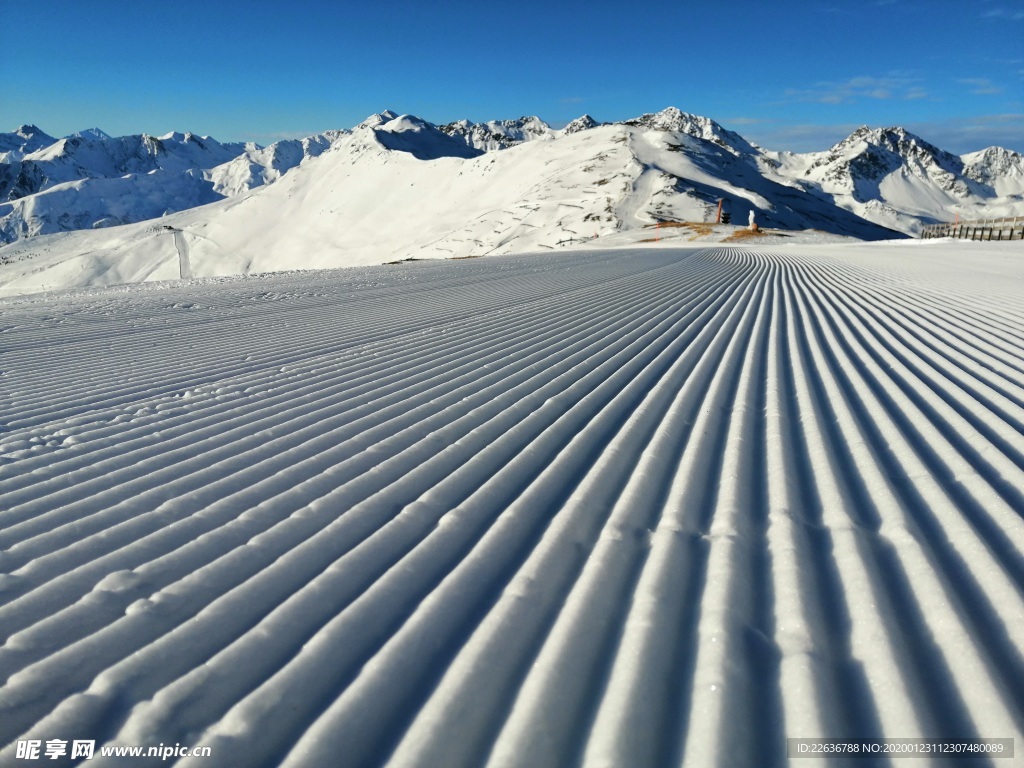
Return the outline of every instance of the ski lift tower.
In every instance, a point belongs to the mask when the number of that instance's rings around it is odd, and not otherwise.
[[[725,204],[728,203],[728,198],[718,198],[718,204],[715,224],[729,224],[731,219],[731,214],[729,210],[725,208]]]
[[[179,260],[179,274],[181,279],[191,279],[193,275],[190,262],[188,245],[186,240],[184,231],[168,225],[163,225],[163,229],[172,233]]]

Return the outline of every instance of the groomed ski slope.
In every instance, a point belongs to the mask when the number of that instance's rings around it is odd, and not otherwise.
[[[211,746],[213,758],[178,760],[180,766],[753,766],[785,764],[786,736],[1016,738],[1017,764],[1024,744],[1024,254],[1013,244],[941,244],[603,250],[150,284],[0,300],[0,633],[0,764],[13,765],[17,739],[94,739],[100,744]],[[929,765],[912,759],[860,764]]]

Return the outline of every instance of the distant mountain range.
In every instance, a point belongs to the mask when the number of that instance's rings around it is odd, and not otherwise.
[[[113,138],[95,127],[58,140],[29,124],[7,134],[0,134],[0,201],[0,243],[50,233],[133,223],[220,200],[274,180],[309,157],[319,155],[343,131],[330,132],[300,140],[282,141],[265,148],[251,143],[219,143],[214,138],[187,133],[170,133],[157,137],[144,134]]]
[[[162,228],[138,224],[160,217],[160,224],[195,233],[192,249],[197,275],[374,263],[396,258],[480,255],[548,248],[665,222],[712,221],[720,199],[734,222],[745,224],[751,211],[761,226],[792,230],[812,229],[866,240],[914,235],[923,224],[960,217],[1024,215],[1024,156],[997,146],[957,157],[900,128],[860,129],[824,152],[796,153],[765,150],[710,119],[670,108],[617,123],[603,124],[585,115],[558,131],[537,118],[439,125],[411,116],[382,111],[352,128],[269,145],[225,144],[187,132],[112,138],[96,128],[57,140],[31,125],[0,136],[0,227],[0,264],[32,260],[42,252],[113,260],[109,278],[143,279],[116,256],[132,249],[132,259],[149,259],[144,241]],[[42,235],[134,224],[121,228],[32,245]],[[159,260],[175,255],[161,238],[150,255]],[[147,261],[146,275],[160,273]]]
[[[996,147],[960,156],[948,153],[901,128],[860,129],[825,152],[797,153],[767,151],[709,119],[672,108],[616,123],[652,133],[677,134],[688,139],[670,148],[698,161],[700,179],[679,176],[671,185],[675,192],[711,203],[737,183],[752,192],[766,184],[782,186],[783,208],[801,209],[793,194],[807,195],[816,218],[822,201],[855,214],[865,220],[902,233],[915,234],[922,225],[953,217],[1024,213],[1024,161],[1019,153]],[[352,132],[339,130],[261,147],[255,144],[221,143],[209,137],[177,132],[157,137],[144,134],[114,138],[95,127],[58,140],[30,124],[0,138],[0,243],[57,232],[137,222],[237,195],[274,181]],[[537,141],[552,141],[603,125],[586,114],[558,131],[536,117],[478,123],[464,120],[437,126],[412,116],[383,112],[355,128],[375,130],[388,150],[408,152],[422,161],[451,157],[467,159]],[[777,205],[770,194],[763,202],[747,200],[770,221]],[[826,222],[817,222],[830,232],[837,229]],[[850,226],[840,226],[841,234],[851,234]],[[692,138],[715,146],[692,144]]]

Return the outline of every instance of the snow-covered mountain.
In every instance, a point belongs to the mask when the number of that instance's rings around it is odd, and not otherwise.
[[[89,136],[76,136],[60,139],[42,148],[26,154],[18,161],[11,164],[14,177],[11,184],[0,188],[0,199],[11,201],[40,192],[61,183],[158,171],[178,173],[190,170],[211,168],[229,161],[245,150],[245,144],[221,144],[214,139],[189,133],[171,133],[158,137],[145,134],[113,138],[96,138]]]
[[[174,132],[158,138],[144,134],[117,138],[101,137],[92,132],[83,132],[22,154],[20,158],[0,165],[0,208],[0,242],[61,231],[134,222],[214,201],[220,198],[213,190],[213,184],[202,177],[202,171],[229,161],[245,149],[241,144],[221,144],[212,138]]]
[[[34,125],[23,125],[9,133],[0,133],[0,164],[8,165],[17,161],[26,155],[44,148],[58,140],[47,134]],[[4,176],[0,175],[0,184]],[[4,170],[0,169],[2,175]]]
[[[193,275],[199,276],[369,264],[408,258],[441,258],[544,250],[634,231],[642,240],[657,222],[703,222],[713,219],[719,198],[727,198],[735,220],[745,222],[750,210],[764,227],[823,230],[865,239],[889,238],[896,234],[760,173],[754,165],[713,142],[684,133],[620,124],[599,126],[549,140],[528,141],[501,151],[481,152],[416,118],[381,112],[335,141],[328,150],[291,170],[274,183],[213,204],[126,227],[32,239],[0,248],[2,291],[177,277],[178,251],[166,228],[180,229],[188,245]]]
[[[114,138],[104,131],[96,127],[81,130],[68,135],[66,138],[84,138],[100,140],[104,140]]]
[[[508,148],[528,141],[555,139],[559,133],[538,117],[532,116],[525,116],[515,120],[488,121],[483,123],[473,123],[467,120],[461,120],[441,126],[440,130],[452,137],[458,138],[474,149],[489,151]]]
[[[996,147],[961,156],[944,151],[900,127],[873,129],[863,126],[825,152],[802,154],[776,153],[779,173],[799,182],[808,191],[879,224],[913,234],[924,224],[952,219],[958,213],[962,219],[1024,214],[1024,156]]]
[[[154,171],[149,173],[136,173],[114,178],[94,178],[58,183],[39,193],[26,196],[7,203],[0,203],[0,238],[31,240],[36,236],[44,234],[110,227],[157,218],[165,214],[208,204],[224,198],[213,191],[212,183],[204,178],[201,171],[192,169],[179,172]]]
[[[1021,214],[1024,210],[1024,164],[1020,154],[996,147],[959,157],[940,149],[900,127],[877,129],[862,128],[825,152],[800,154],[767,151],[709,118],[670,108],[617,123],[653,132],[682,134],[711,143],[753,167],[766,179],[801,194],[809,194],[881,226],[908,234],[916,234],[924,224],[945,220],[957,214],[964,218]],[[441,131],[482,151],[505,150],[531,141],[555,139],[604,125],[586,114],[557,131],[537,117],[479,123],[461,120],[438,127]],[[729,158],[719,155],[723,167],[706,169],[714,175],[728,176],[736,167]]]
[[[657,131],[681,133],[713,143],[735,156],[755,156],[761,153],[761,148],[749,142],[737,133],[727,130],[712,119],[683,112],[673,106],[656,113],[648,113],[623,122],[623,124],[638,127],[650,131]]]
[[[220,200],[272,181],[308,158],[317,156],[345,131],[332,131],[298,140],[284,140],[265,148],[251,143],[221,143],[210,137],[174,132],[158,137],[144,134],[112,138],[99,129],[90,129],[56,140],[31,126],[24,126],[13,133],[0,135],[0,146],[10,146],[9,160],[0,164],[0,206],[0,242],[58,232],[137,222]]]
[[[55,266],[86,254],[106,282],[172,277],[178,260],[164,226],[182,229],[191,249],[196,276],[323,266],[348,266],[408,258],[471,256],[548,249],[668,223],[712,221],[720,199],[737,224],[753,213],[761,227],[795,230],[811,229],[864,239],[888,238],[915,231],[925,222],[954,216],[1024,214],[1024,164],[1020,155],[997,147],[957,158],[902,129],[861,129],[826,152],[802,154],[766,151],[712,120],[671,108],[619,123],[599,124],[587,115],[557,132],[534,118],[483,124],[458,123],[439,127],[417,117],[386,111],[369,117],[353,129],[267,147],[224,145],[188,134],[113,140],[125,149],[116,165],[104,143],[82,138],[60,140],[19,160],[47,170],[44,180],[28,178],[42,190],[0,205],[0,220],[8,239],[150,219],[169,212],[162,222],[26,242],[0,248],[0,263],[36,262],[22,284],[20,266],[7,276],[10,286],[89,282],[92,268],[52,269],[40,278],[39,256]],[[107,176],[58,182],[89,167],[84,157]],[[11,145],[27,146],[38,129],[7,135]],[[238,154],[218,166],[199,168],[215,152]]]
[[[333,130],[300,139],[281,140],[265,147],[252,143],[246,144],[244,152],[232,160],[209,170],[204,176],[212,182],[214,191],[220,195],[230,197],[274,181],[290,170],[308,159],[319,156],[336,140],[349,132],[344,130]]]
[[[593,128],[602,125],[589,114],[585,114],[569,122],[560,132],[564,135],[568,135]]]
[[[465,158],[478,157],[483,151],[464,142],[460,137],[452,136],[430,123],[412,115],[397,115],[389,110],[369,118],[360,125],[364,130],[372,130],[379,142],[388,149],[408,153],[420,160],[433,160],[446,157]]]
[[[963,155],[959,158],[963,161],[962,175],[987,187],[986,192],[994,192],[995,196],[1004,197],[1019,196],[1024,182],[1024,155],[999,147],[990,147],[983,150]]]

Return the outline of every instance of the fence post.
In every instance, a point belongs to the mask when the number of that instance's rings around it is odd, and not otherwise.
[[[958,239],[967,239],[973,241],[1002,241],[1005,233],[1007,240],[1024,240],[1024,216],[1008,217],[988,218],[924,225],[920,231],[920,238],[925,239],[947,237]]]

